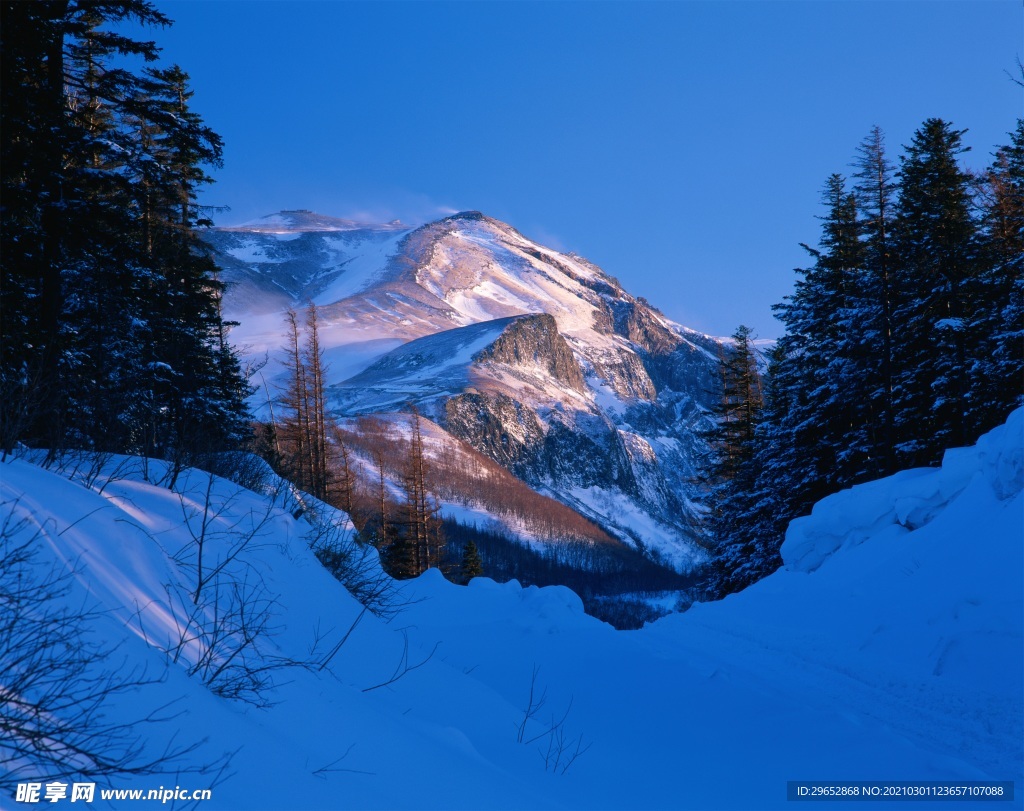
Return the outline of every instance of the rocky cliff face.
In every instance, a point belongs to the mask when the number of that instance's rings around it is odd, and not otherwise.
[[[214,236],[229,287],[227,313],[241,323],[241,343],[272,350],[284,343],[281,329],[270,326],[265,312],[309,297],[321,307],[321,338],[335,371],[329,391],[329,404],[341,416],[401,410],[412,402],[453,436],[466,441],[534,487],[570,505],[628,543],[659,550],[684,567],[700,559],[697,465],[706,448],[699,435],[717,386],[718,342],[670,322],[645,300],[629,296],[619,282],[579,256],[559,253],[532,242],[509,226],[473,211],[406,231],[393,224],[380,228],[278,234],[235,230]]]
[[[569,346],[558,332],[554,317],[546,313],[518,318],[512,322],[491,345],[477,353],[473,358],[478,364],[491,361],[515,368],[535,366],[555,380],[578,392],[586,391],[583,374]]]

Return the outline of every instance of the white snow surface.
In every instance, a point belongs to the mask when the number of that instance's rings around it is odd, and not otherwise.
[[[227,231],[249,231],[274,235],[284,235],[313,232],[329,232],[363,230],[409,230],[398,219],[388,223],[377,223],[326,216],[307,210],[289,210],[268,215],[237,225],[220,228]]]
[[[183,607],[166,596],[189,585],[194,538],[184,523],[205,502],[206,474],[186,472],[174,491],[151,482],[163,476],[162,465],[122,464],[116,476],[100,476],[89,487],[18,459],[0,466],[3,512],[26,518],[25,532],[38,534],[38,575],[52,565],[76,570],[74,585],[57,600],[70,607],[90,603],[103,610],[83,627],[83,639],[117,649],[106,666],[117,671],[122,660],[144,665],[162,680],[111,701],[106,720],[128,723],[172,701],[179,714],[164,722],[136,727],[151,752],[173,737],[178,744],[204,743],[162,774],[100,781],[99,788],[213,787],[209,809],[476,808],[784,808],[787,780],[1014,780],[1019,809],[1024,777],[1024,632],[1022,452],[1022,410],[973,447],[948,453],[942,468],[901,474],[826,499],[789,530],[783,569],[737,595],[664,618],[636,632],[619,632],[583,613],[579,597],[564,587],[528,588],[477,578],[466,587],[450,584],[434,569],[400,587],[406,607],[390,624],[366,614],[328,664],[279,672],[264,709],[219,698],[159,649],[184,623]],[[258,576],[274,599],[272,633],[262,644],[263,654],[315,662],[353,626],[362,609],[309,551],[310,525],[260,496],[216,478],[208,500],[217,516],[205,555],[211,567],[245,528],[258,525],[258,535],[224,577]],[[544,769],[550,718],[585,749],[563,774]],[[11,782],[33,780],[33,767],[9,761],[0,738],[0,776]],[[545,706],[523,730],[532,743],[516,742],[533,680]],[[231,751],[230,767],[217,780],[196,770]],[[384,687],[406,656],[415,669]],[[138,804],[96,801],[95,807],[129,808]],[[318,632],[323,638],[318,655],[308,652]]]
[[[397,249],[400,242],[409,231],[383,232],[366,231],[359,233],[359,238],[353,239],[340,237],[324,240],[329,248],[336,252],[335,263],[343,264],[344,272],[333,282],[316,296],[315,301],[317,305],[330,304],[356,294],[372,284]]]

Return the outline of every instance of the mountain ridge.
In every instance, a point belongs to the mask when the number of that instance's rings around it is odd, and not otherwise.
[[[630,295],[619,280],[579,255],[562,253],[527,238],[514,227],[474,210],[403,230],[298,231],[282,234],[253,228],[217,231],[211,240],[229,286],[224,305],[249,347],[272,354],[284,345],[283,309],[313,301],[318,307],[321,341],[333,370],[328,372],[328,407],[339,416],[398,411],[413,404],[457,439],[469,443],[537,490],[564,502],[632,546],[659,551],[685,570],[703,561],[699,474],[718,371],[720,341],[674,323],[644,299]],[[318,229],[319,215],[308,212],[305,219]]]
[[[323,215],[307,209],[284,210],[236,225],[216,226],[214,230],[228,232],[283,233],[306,233],[363,230],[406,230],[407,226],[397,219],[384,224]]]

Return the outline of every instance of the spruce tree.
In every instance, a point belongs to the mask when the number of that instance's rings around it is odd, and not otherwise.
[[[895,219],[895,240],[898,262],[894,316],[894,422],[897,457],[901,467],[935,463],[945,448],[967,444],[971,436],[970,413],[972,409],[969,358],[977,356],[979,345],[976,286],[979,259],[976,227],[971,215],[971,178],[958,164],[958,156],[969,149],[961,144],[963,131],[954,129],[948,122],[935,118],[925,121],[900,159],[900,196]]]
[[[733,451],[718,459],[711,525],[717,548],[711,594],[719,597],[771,571],[779,562],[779,551],[787,524],[829,493],[900,468],[937,462],[945,448],[970,443],[1024,399],[1024,126],[1021,122],[978,183],[958,164],[962,133],[939,119],[928,119],[902,157],[897,188],[879,129],[874,129],[858,150],[855,193],[847,194],[842,176],[832,175],[826,186],[822,236],[811,268],[801,271],[793,295],[774,308],[787,329],[770,354],[764,404],[754,435],[752,457]],[[716,441],[724,448],[728,435],[719,428]],[[723,382],[728,392],[729,368],[723,364]]]
[[[1024,120],[1019,119],[1009,144],[997,150],[992,164],[980,181],[980,207],[982,254],[982,268],[977,281],[977,296],[981,305],[977,315],[977,330],[981,340],[973,378],[976,382],[972,406],[972,423],[976,433],[983,432],[1002,422],[1010,410],[1024,402]]]
[[[864,449],[853,442],[859,428],[868,419],[870,395],[861,374],[860,308],[863,297],[862,250],[854,196],[847,192],[843,176],[832,174],[827,183],[823,199],[829,211],[823,218],[820,249],[805,247],[816,260],[811,268],[802,270],[793,295],[773,309],[787,329],[774,371],[776,392],[784,389],[788,410],[778,415],[781,420],[776,436],[787,445],[776,450],[791,462],[788,488],[798,494],[794,508],[801,513],[863,466]]]
[[[894,303],[893,210],[896,191],[893,166],[886,157],[883,132],[875,126],[866,139],[859,145],[855,162],[857,183],[854,188],[862,242],[860,261],[862,266],[857,320],[850,325],[852,339],[857,342],[857,371],[868,400],[865,420],[855,428],[854,443],[864,449],[863,469],[856,474],[867,479],[895,472],[894,407],[893,311]]]
[[[481,576],[483,572],[483,567],[482,560],[477,547],[473,539],[469,539],[464,549],[460,569],[460,578],[462,583],[467,583],[475,577]]]
[[[756,469],[754,463],[756,448],[756,433],[763,404],[761,382],[752,331],[742,324],[734,334],[731,351],[724,353],[720,363],[722,397],[715,414],[717,426],[709,435],[715,458],[711,475],[709,530],[714,546],[714,556],[708,589],[714,596],[722,596],[745,586],[754,579],[746,567],[753,557],[753,536],[746,518],[752,511]]]
[[[64,2],[4,3],[2,37],[3,87],[2,169],[4,212],[2,229],[3,273],[0,438],[6,452],[19,440],[49,448],[52,454],[65,447],[124,451],[180,458],[236,442],[244,429],[248,389],[224,331],[215,266],[198,237],[204,222],[195,203],[198,187],[209,180],[202,166],[220,162],[220,141],[188,108],[187,76],[179,69],[133,71],[123,66],[131,56],[150,63],[157,58],[157,46],[113,32],[108,26],[128,20],[157,27],[170,23],[151,3],[135,0],[75,3]]]
[[[740,589],[778,568],[783,533],[789,520],[808,511],[813,503],[848,482],[862,470],[869,452],[863,443],[864,427],[871,418],[871,391],[863,378],[864,342],[860,334],[866,289],[855,196],[846,191],[844,178],[836,173],[827,180],[823,199],[828,211],[822,218],[820,248],[804,246],[815,260],[811,268],[801,270],[793,295],[774,309],[787,328],[771,354],[763,402],[758,402],[757,416],[733,475],[719,467],[717,475],[727,474],[713,496],[712,533],[716,545],[711,592],[716,597]],[[749,335],[743,327],[734,337],[736,358],[741,356]],[[735,372],[723,364],[725,391]]]
[[[4,3],[0,50],[3,56],[3,126],[0,130],[3,186],[3,356],[2,371],[5,451],[18,439],[57,450],[64,445],[104,441],[100,429],[115,442],[122,440],[122,395],[132,392],[115,364],[127,367],[129,360],[119,356],[131,338],[113,344],[110,336],[122,334],[134,309],[131,292],[131,213],[126,205],[117,144],[118,113],[136,88],[133,74],[106,68],[113,54],[155,59],[156,46],[101,30],[101,24],[132,19],[146,26],[168,23],[147,1],[75,4],[64,2]],[[109,379],[119,384],[113,397],[104,397],[97,391]]]

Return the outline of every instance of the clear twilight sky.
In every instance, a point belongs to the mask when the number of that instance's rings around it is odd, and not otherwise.
[[[938,116],[966,129],[967,165],[981,170],[1024,112],[1024,91],[1008,78],[1024,55],[1024,6],[1020,0],[817,2],[313,2],[261,0],[155,0],[176,25],[147,34],[163,47],[163,62],[178,62],[193,77],[194,107],[225,140],[225,163],[202,201],[232,209],[217,216],[217,224],[237,224],[281,209],[305,208],[332,215],[421,223],[459,210],[480,209],[548,246],[585,255],[683,325],[722,336],[743,322],[767,339],[782,333],[769,308],[792,291],[793,268],[808,263],[799,242],[818,243],[821,189],[830,172],[849,174],[855,149],[876,123],[884,130],[893,162],[925,118]]]

